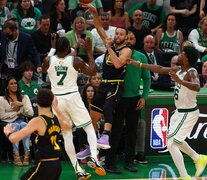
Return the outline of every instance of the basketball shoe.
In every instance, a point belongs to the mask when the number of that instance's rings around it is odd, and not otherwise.
[[[200,157],[198,161],[195,162],[196,171],[195,176],[198,177],[202,174],[207,164],[207,156],[203,155],[199,155],[199,157]]]
[[[100,176],[105,176],[106,175],[106,171],[105,170],[94,158],[90,157],[87,158],[88,162],[87,161],[88,166],[94,169],[95,169],[95,173]]]

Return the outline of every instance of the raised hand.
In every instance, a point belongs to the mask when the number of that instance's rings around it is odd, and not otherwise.
[[[92,41],[90,37],[86,37],[85,40],[85,48],[84,46],[85,51],[88,51],[86,52],[91,51],[92,51]]]
[[[86,10],[86,12],[98,13],[96,8],[92,5],[90,4],[80,3],[81,7]]]
[[[171,70],[169,73],[169,74],[174,81],[180,84],[182,83],[182,80],[177,76],[175,71]]]
[[[111,47],[113,42],[112,38],[110,37],[109,37],[105,39],[105,44],[106,48]]]
[[[55,49],[56,49],[56,35],[57,34],[53,33],[51,35],[51,47]]]

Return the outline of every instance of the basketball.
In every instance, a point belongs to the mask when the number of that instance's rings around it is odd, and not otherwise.
[[[80,3],[88,4],[92,2],[94,0],[80,0]]]

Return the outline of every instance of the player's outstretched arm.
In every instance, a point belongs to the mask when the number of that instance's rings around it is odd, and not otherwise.
[[[41,120],[40,118],[36,117],[36,118],[31,119],[27,125],[22,129],[18,131],[14,131],[16,130],[12,127],[12,124],[7,124],[4,128],[4,132],[7,137],[12,143],[16,143],[23,139],[27,136],[33,133],[33,132],[38,130],[38,126],[41,126],[40,122],[39,124],[39,119]]]
[[[93,13],[93,19],[94,25],[97,30],[97,31],[104,42],[105,42],[105,39],[108,38],[108,37],[103,28],[99,17],[98,12],[96,8],[90,4],[86,4],[80,3],[83,8],[87,9],[87,11],[89,11]]]
[[[169,73],[171,70],[176,72],[179,68],[178,67],[174,68],[168,67],[164,67],[159,65],[155,65],[142,63],[138,61],[136,61],[132,59],[129,58],[127,61],[128,64],[133,64],[131,65],[137,66],[142,68],[147,69],[153,72],[155,72],[161,74],[169,74]]]

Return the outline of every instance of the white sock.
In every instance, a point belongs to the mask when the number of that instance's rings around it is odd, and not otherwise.
[[[84,127],[83,128],[87,135],[87,138],[89,145],[91,153],[91,157],[93,157],[96,161],[97,159],[97,141],[96,134],[94,128],[92,124],[90,124]]]
[[[178,149],[178,144],[174,142],[172,138],[170,138],[169,140],[168,138],[167,147],[168,149],[176,166],[178,170],[181,177],[185,177],[189,175],[188,174],[185,167],[184,163],[184,159],[182,154],[179,148]]]
[[[195,163],[198,159],[199,161],[199,154],[190,147],[187,142],[184,141],[180,146],[179,144],[179,149],[186,154],[192,158]]]
[[[76,154],[74,146],[73,141],[72,129],[68,131],[64,131],[63,134],[65,149],[67,153],[74,168],[75,172],[84,172],[82,168],[80,166],[76,157]]]

